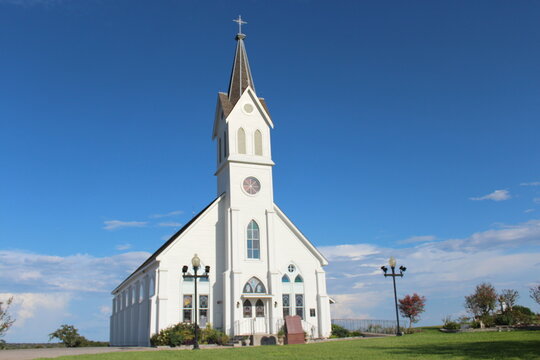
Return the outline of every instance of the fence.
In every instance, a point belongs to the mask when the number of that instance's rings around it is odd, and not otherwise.
[[[359,319],[331,319],[332,324],[338,325],[343,327],[350,331],[354,331],[374,333],[383,334],[395,334],[397,325],[396,321],[388,320],[381,320]]]

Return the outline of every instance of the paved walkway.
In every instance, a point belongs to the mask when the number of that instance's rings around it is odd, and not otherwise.
[[[175,348],[163,347],[91,347],[69,348],[49,348],[31,349],[9,350],[0,350],[0,360],[31,360],[39,358],[53,358],[61,356],[91,354],[97,354],[113,352],[144,351],[177,350],[190,350],[192,346],[183,346]],[[387,336],[389,335],[372,334],[376,336],[368,337],[360,337],[340,338],[324,339],[312,341],[310,343],[324,342],[341,341],[376,338],[377,337]],[[201,349],[232,348],[229,346],[223,346],[202,344],[204,345],[200,345]]]
[[[0,360],[30,360],[38,358],[54,358],[60,356],[90,354],[96,354],[112,352],[137,351],[156,351],[156,348],[148,347],[83,347],[81,348],[52,348],[30,349],[6,350],[0,350]]]

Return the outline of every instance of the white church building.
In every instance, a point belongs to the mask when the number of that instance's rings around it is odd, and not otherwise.
[[[177,323],[194,321],[196,316],[201,327],[208,323],[230,335],[277,334],[286,315],[299,315],[308,336],[318,338],[329,337],[331,330],[330,299],[327,294],[324,266],[329,263],[274,202],[272,169],[271,134],[274,124],[264,99],[257,96],[244,43],[245,35],[240,32],[236,36],[236,48],[228,92],[218,94],[212,137],[216,144],[216,157],[217,197],[166,242],[128,277],[112,291],[113,307],[110,323],[110,343],[114,346],[149,346],[149,338],[160,330]],[[182,276],[182,265],[190,265],[189,272],[193,273],[190,263],[195,253],[199,255],[203,273],[205,266],[210,266],[209,278],[198,280],[198,314],[194,308],[194,281]]]

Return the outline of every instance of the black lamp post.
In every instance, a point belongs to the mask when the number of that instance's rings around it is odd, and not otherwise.
[[[394,257],[390,257],[389,262],[390,267],[392,272],[391,274],[387,274],[388,269],[385,265],[380,268],[384,271],[384,275],[385,277],[389,276],[392,277],[393,281],[394,294],[395,302],[395,306],[397,323],[397,327],[396,334],[397,336],[401,336],[402,334],[400,331],[399,318],[397,300],[396,285],[395,278],[398,277],[403,277],[403,272],[407,271],[406,270],[406,267],[402,266],[399,267],[400,273],[398,274],[395,273],[396,261]]]
[[[197,290],[197,282],[198,278],[204,278],[208,279],[209,276],[210,266],[205,266],[205,273],[201,275],[197,275],[197,272],[200,266],[200,259],[196,253],[192,259],[192,263],[194,274],[192,275],[187,273],[188,271],[188,266],[184,265],[182,269],[184,279],[188,278],[192,278],[194,281],[194,307],[195,311],[194,322],[194,332],[195,337],[193,347],[194,351],[195,350],[199,349],[198,338],[198,325],[197,320],[198,316],[197,301],[198,297]]]

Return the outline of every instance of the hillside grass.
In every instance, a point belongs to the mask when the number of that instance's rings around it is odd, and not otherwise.
[[[400,337],[390,337],[339,341],[299,345],[248,347],[224,349],[210,349],[197,351],[185,350],[175,350],[111,353],[95,355],[66,356],[58,359],[89,360],[139,360],[200,359],[232,359],[236,360],[251,359],[361,359],[365,360],[378,359],[532,359],[540,359],[540,331],[489,332],[479,333],[442,333],[433,328],[424,328],[421,332]]]

